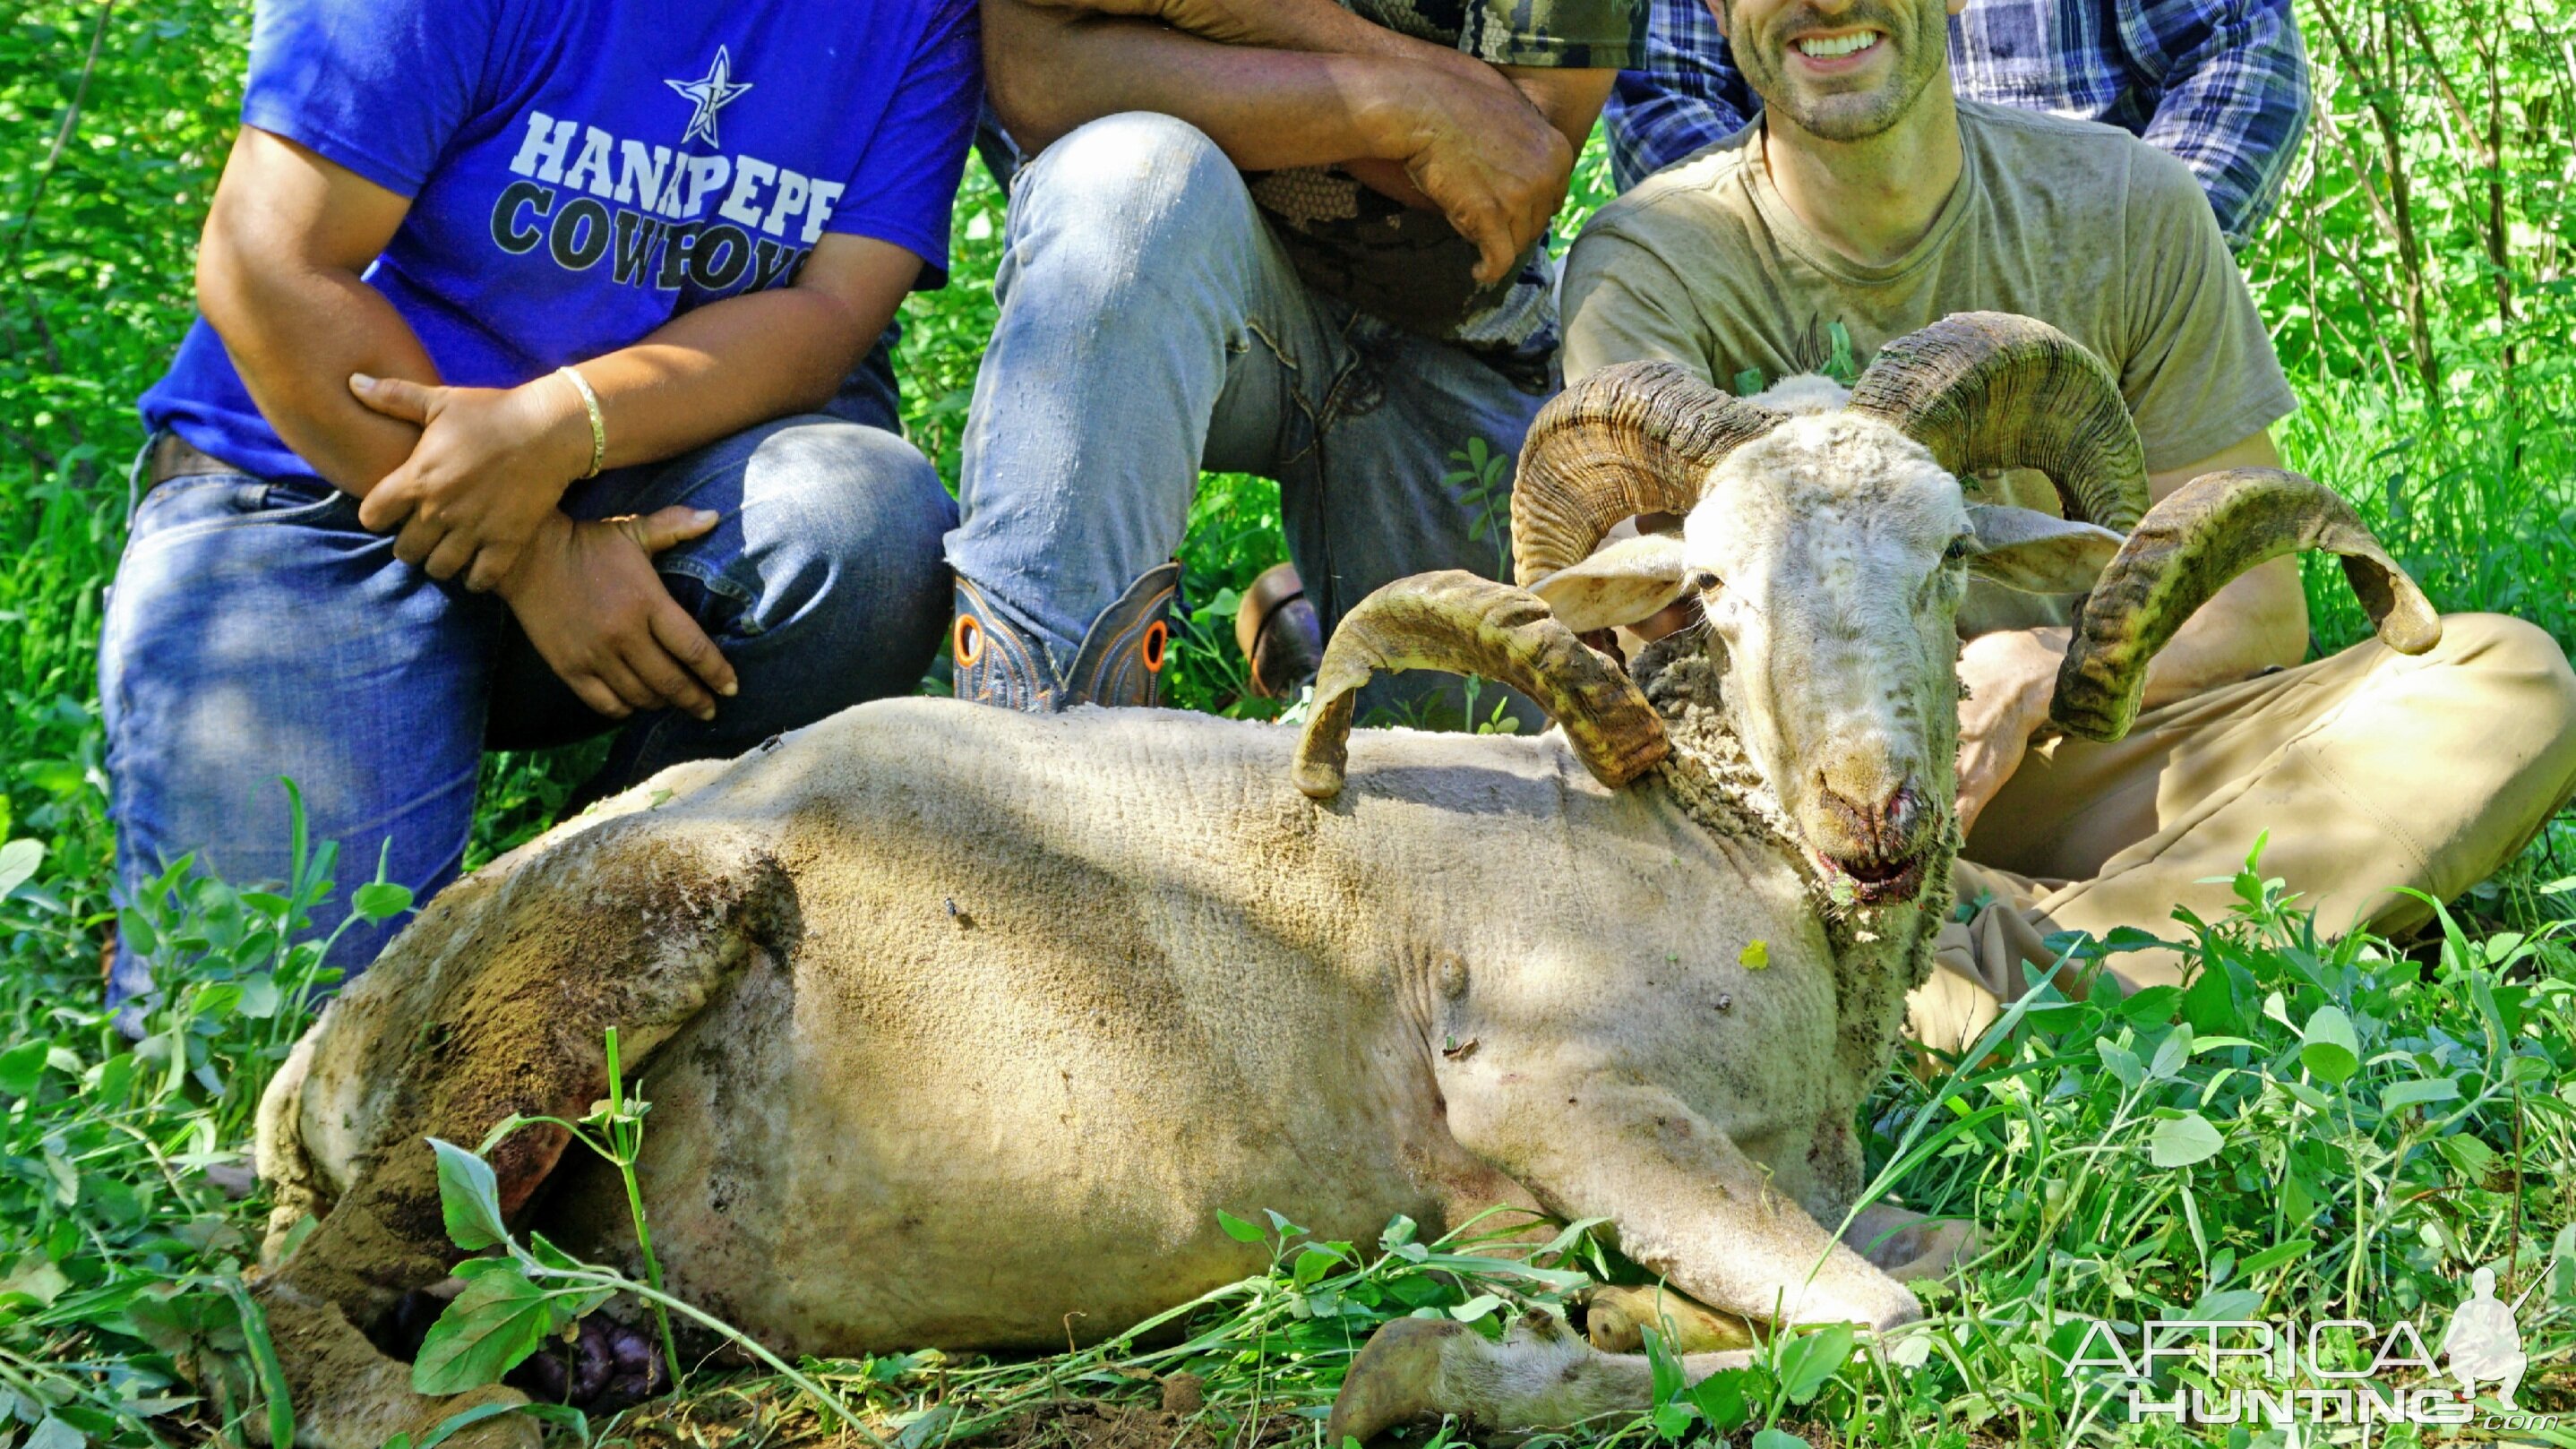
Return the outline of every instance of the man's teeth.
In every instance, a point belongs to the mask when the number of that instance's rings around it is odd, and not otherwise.
[[[1873,30],[1835,37],[1800,39],[1796,44],[1801,53],[1813,58],[1834,58],[1856,53],[1871,47],[1879,40],[1879,34]]]

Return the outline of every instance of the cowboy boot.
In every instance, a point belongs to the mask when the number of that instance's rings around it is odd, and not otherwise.
[[[1106,706],[1151,707],[1158,705],[1161,675],[1168,658],[1171,610],[1182,568],[1176,561],[1165,563],[1139,577],[1122,596],[1093,620],[1066,678],[1068,704],[1088,703]]]
[[[953,692],[958,698],[1043,714],[1086,703],[1114,706],[1152,706],[1158,702],[1160,676],[1168,657],[1170,604],[1175,596],[1180,568],[1175,561],[1148,571],[1092,622],[1069,670],[1059,676],[1043,644],[998,612],[971,581],[959,578],[956,588],[956,619],[953,629]]]
[[[1064,706],[1063,689],[1042,642],[1023,631],[992,606],[973,582],[961,576],[955,583],[955,619],[952,627],[953,695],[958,699],[1036,713],[1051,713]]]

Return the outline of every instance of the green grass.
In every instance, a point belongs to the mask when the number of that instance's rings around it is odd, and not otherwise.
[[[2126,1425],[2061,1369],[2087,1321],[2224,1310],[2262,1317],[2417,1317],[2434,1336],[2471,1265],[2494,1264],[2526,1305],[2527,1404],[2576,1411],[2576,961],[2566,945],[2575,899],[2576,825],[2563,815],[2519,861],[2469,894],[2433,943],[2321,942],[2257,872],[2231,921],[2166,924],[2205,964],[2192,989],[2099,1006],[2039,996],[1968,1063],[1888,1078],[1864,1117],[1871,1162],[1905,1203],[1981,1223],[1985,1247],[1955,1289],[1930,1295],[1931,1333],[1895,1364],[1829,1339],[1584,1441],[1689,1438],[1712,1416],[1825,1444],[2181,1442],[2181,1430]],[[133,395],[157,373],[187,316],[193,236],[234,110],[247,10],[231,0],[20,1],[0,21],[0,408],[0,876],[0,1449],[241,1442],[263,1365],[241,1292],[264,1204],[234,1197],[256,1092],[308,1018],[316,952],[286,944],[331,876],[363,877],[367,863],[315,859],[288,890],[172,881],[123,920],[199,963],[130,1047],[97,1006],[109,842],[93,662],[100,603],[121,536]],[[2564,186],[2570,107],[2517,102],[2527,153],[2518,167],[2514,411],[2475,244],[2478,173],[2438,114],[2411,128],[2445,390],[2434,413],[2384,320],[2397,253],[2372,227],[2345,152],[2321,148],[2285,230],[2247,260],[2305,405],[2281,433],[2290,462],[2344,491],[2444,609],[2506,609],[2576,644],[2576,401]],[[1009,1440],[1095,1443],[1105,1423],[1139,1440],[1309,1443],[1351,1348],[1388,1316],[1441,1312],[1487,1325],[1564,1295],[1568,1273],[1633,1278],[1635,1269],[1578,1234],[1528,1269],[1440,1262],[1438,1251],[1505,1260],[1525,1253],[1494,1244],[1320,1243],[1242,1203],[1278,1266],[1187,1309],[1178,1341],[1127,1337],[1076,1355],[1003,1362],[915,1354],[802,1368],[904,1449],[987,1429]],[[1190,519],[1191,628],[1179,638],[1171,694],[1190,708],[1255,715],[1229,642],[1233,593],[1282,553],[1274,486],[1229,474],[1206,479]],[[906,308],[907,425],[951,479],[1000,240],[1000,198],[970,166],[953,285]],[[697,1374],[676,1403],[585,1428],[609,1441],[711,1445],[849,1437],[778,1376]],[[474,860],[543,829],[597,748],[489,760]],[[2308,570],[2318,651],[2359,639],[2364,625],[2330,567]],[[1191,1423],[1154,1417],[1159,1375],[1199,1377],[1207,1404]],[[1586,154],[1570,219],[1605,199],[1599,148]],[[2557,95],[2546,69],[2513,73],[2516,97]],[[1112,1420],[1067,1413],[1065,1397],[1114,1400]],[[2364,99],[2338,90],[2330,103],[2351,136]]]

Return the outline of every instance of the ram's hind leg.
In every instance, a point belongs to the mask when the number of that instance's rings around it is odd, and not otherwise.
[[[1340,1446],[1348,1436],[1364,1445],[1379,1433],[1406,1423],[1454,1415],[1480,1438],[1516,1439],[1538,1431],[1571,1429],[1613,1416],[1623,1421],[1653,1406],[1653,1367],[1644,1355],[1601,1353],[1572,1328],[1542,1312],[1532,1312],[1493,1343],[1465,1324],[1447,1320],[1397,1319],[1379,1328],[1348,1370],[1325,1429],[1326,1444]],[[1680,1360],[1688,1381],[1753,1361],[1751,1350],[1686,1354]]]
[[[324,1449],[375,1449],[392,1432],[422,1433],[471,1402],[518,1397],[500,1388],[439,1400],[412,1393],[407,1366],[383,1355],[365,1335],[404,1294],[444,1280],[460,1255],[445,1235],[431,1137],[475,1147],[496,1124],[513,1115],[579,1118],[606,1089],[604,1033],[616,1026],[630,1066],[692,1018],[759,942],[779,949],[796,929],[792,888],[773,861],[729,838],[691,839],[676,831],[604,827],[533,863],[501,890],[473,903],[478,918],[439,932],[423,921],[424,949],[468,954],[443,961],[409,957],[400,941],[375,971],[407,972],[435,987],[410,993],[372,974],[343,1006],[358,1011],[403,1001],[414,1015],[379,1033],[364,1065],[388,1084],[376,1131],[330,1212],[259,1289],[296,1399],[300,1440]],[[517,1212],[551,1172],[569,1140],[564,1129],[539,1125],[513,1133],[490,1154],[504,1214]],[[485,1445],[532,1442],[533,1426],[516,1415],[474,1426]]]

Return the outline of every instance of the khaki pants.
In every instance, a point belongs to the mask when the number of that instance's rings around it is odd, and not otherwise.
[[[2307,665],[2212,690],[2141,715],[2127,738],[2110,746],[2069,738],[2036,746],[1980,818],[1952,875],[1958,899],[1994,898],[1970,920],[1941,932],[1935,972],[1910,1000],[1909,1031],[1926,1046],[1959,1050],[2026,989],[2023,961],[2044,969],[2053,959],[2040,943],[2049,932],[2134,926],[2171,938],[2177,904],[2215,921],[2233,905],[2232,879],[2260,834],[2270,833],[2260,869],[2284,880],[2325,931],[2407,932],[2426,921],[2428,907],[2391,889],[2407,885],[2448,900],[2512,859],[2576,789],[2576,678],[2558,645],[2539,628],[2502,615],[2449,615],[2438,647],[2412,659],[2371,641]],[[2171,951],[2114,955],[2110,969],[2130,990],[2182,980],[2183,958]]]

